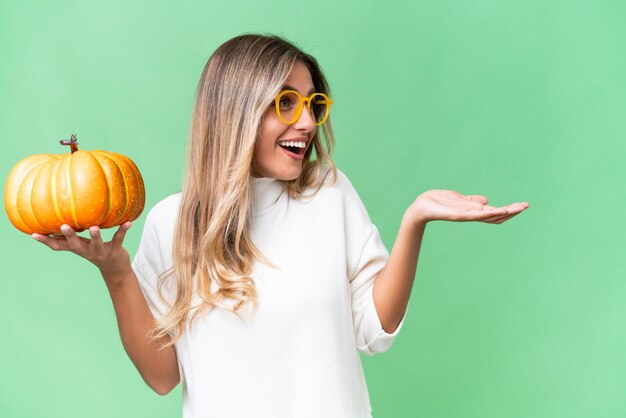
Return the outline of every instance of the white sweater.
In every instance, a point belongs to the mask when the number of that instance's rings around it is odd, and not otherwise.
[[[358,351],[370,355],[388,350],[404,323],[404,318],[392,335],[383,330],[373,302],[372,289],[376,275],[384,266],[389,256],[357,193],[345,175],[339,169],[337,182],[333,186],[325,185],[313,199],[292,200],[282,189],[282,182],[271,178],[253,178],[253,216],[250,223],[251,238],[259,250],[281,269],[274,269],[258,261],[254,263],[253,276],[257,287],[259,305],[257,311],[246,310],[243,322],[225,309],[215,309],[203,314],[175,345],[183,387],[183,417],[188,418],[298,418],[302,417],[351,418],[371,417],[371,406]],[[181,194],[175,194],[158,203],[148,214],[140,244],[132,265],[151,310],[157,319],[167,312],[168,307],[159,298],[156,288],[157,275],[172,265],[172,237]],[[172,302],[174,293],[171,287],[165,287],[166,299]]]

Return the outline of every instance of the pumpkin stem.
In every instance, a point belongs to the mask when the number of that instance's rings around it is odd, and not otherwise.
[[[69,145],[71,150],[72,154],[77,151],[78,151],[78,144],[76,134],[72,134],[70,140],[60,140],[60,144],[63,145]]]

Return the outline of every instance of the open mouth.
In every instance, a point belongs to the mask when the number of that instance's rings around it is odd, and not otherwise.
[[[282,148],[292,153],[300,155],[304,154],[305,148],[301,148],[294,146],[290,146],[280,145]]]
[[[291,154],[298,156],[303,156],[306,150],[306,142],[302,141],[281,141],[278,145],[286,151]]]

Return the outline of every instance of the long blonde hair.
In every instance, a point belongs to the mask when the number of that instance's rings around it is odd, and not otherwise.
[[[176,297],[168,313],[155,324],[152,335],[155,339],[169,334],[172,345],[179,339],[187,323],[191,324],[201,312],[218,307],[227,309],[239,316],[239,310],[248,303],[257,308],[256,284],[251,276],[254,258],[272,265],[255,247],[248,233],[247,224],[250,216],[254,145],[259,136],[264,115],[283,85],[296,61],[304,63],[310,72],[315,90],[330,95],[328,84],[316,60],[283,38],[276,36],[245,34],[229,40],[220,46],[207,61],[197,86],[187,151],[187,163],[179,211],[172,246],[173,268],[163,273],[159,281],[159,293],[166,282],[175,285]],[[305,190],[318,182],[322,164],[326,163],[336,177],[336,169],[330,157],[335,144],[330,119],[315,134],[303,160],[303,171],[297,179],[283,182],[284,190],[291,198],[300,198]],[[194,296],[198,297],[199,303],[193,303]],[[231,307],[226,300],[234,302]],[[312,159],[313,150],[316,158]]]

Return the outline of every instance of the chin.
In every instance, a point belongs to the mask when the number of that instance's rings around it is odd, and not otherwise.
[[[297,179],[300,175],[302,171],[303,170],[300,170],[296,173],[294,173],[284,174],[277,177],[279,180],[286,181],[292,181]]]
[[[301,174],[303,170],[302,164],[292,165],[287,165],[281,162],[278,164],[259,164],[257,171],[258,175],[262,177],[277,179],[283,181],[292,181],[298,178]]]
[[[296,179],[301,175],[302,171],[302,167],[297,168],[295,167],[282,167],[276,170],[266,177],[271,177],[279,180],[286,181],[292,181]]]

